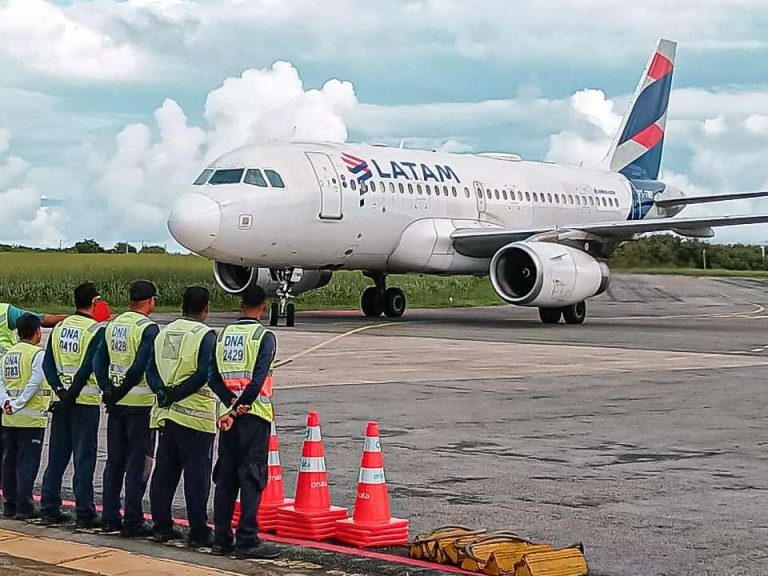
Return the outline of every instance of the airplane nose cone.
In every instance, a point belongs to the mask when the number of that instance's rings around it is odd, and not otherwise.
[[[210,247],[214,242],[219,231],[221,214],[219,204],[210,197],[195,193],[183,195],[173,204],[168,220],[168,228],[171,234],[181,245],[194,252],[198,253]]]

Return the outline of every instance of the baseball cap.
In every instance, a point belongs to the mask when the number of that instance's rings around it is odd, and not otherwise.
[[[158,297],[158,292],[156,287],[152,282],[144,280],[138,280],[133,283],[130,288],[130,301],[140,301],[147,300],[153,297]]]

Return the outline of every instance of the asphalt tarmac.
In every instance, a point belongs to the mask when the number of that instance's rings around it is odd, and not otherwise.
[[[614,576],[740,574],[768,574],[768,466],[765,417],[768,407],[768,283],[749,279],[706,279],[659,276],[618,276],[607,294],[590,301],[588,322],[582,326],[540,325],[536,311],[510,307],[409,311],[401,321],[369,320],[349,312],[299,313],[296,329],[278,328],[280,369],[276,372],[278,427],[287,490],[292,492],[307,410],[319,411],[334,504],[352,506],[366,420],[379,420],[393,513],[411,519],[412,534],[449,524],[514,530],[531,538],[559,545],[584,542],[592,574]],[[210,325],[223,325],[234,315],[213,315]],[[106,455],[101,443],[99,473]]]

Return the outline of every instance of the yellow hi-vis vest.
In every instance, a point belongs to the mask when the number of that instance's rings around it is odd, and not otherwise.
[[[51,334],[53,354],[59,377],[63,386],[68,389],[71,385],[74,377],[82,365],[89,345],[101,325],[91,318],[79,315],[71,315],[55,326]],[[100,405],[100,393],[95,376],[92,374],[76,400],[76,404],[89,405]]]
[[[107,325],[105,335],[105,341],[110,359],[109,374],[111,385],[116,388],[123,384],[124,376],[135,360],[145,328],[155,323],[151,320],[138,312],[128,311],[118,316]],[[151,407],[155,404],[156,396],[149,387],[144,376],[141,381],[128,392],[117,404],[121,406],[142,407]]]
[[[251,381],[255,364],[257,359],[262,341],[268,330],[258,323],[230,324],[219,334],[216,349],[217,367],[224,383],[230,391],[239,397]],[[269,422],[273,422],[274,416],[272,402],[273,380],[271,368],[260,390],[260,395],[251,407],[249,414],[257,416]]]
[[[181,384],[196,372],[199,351],[203,338],[212,329],[199,322],[183,318],[173,322],[160,331],[155,342],[155,359],[159,374],[167,388],[172,388]],[[199,431],[215,434],[217,429],[218,401],[208,386],[204,385],[201,389],[179,402],[175,402],[167,408],[160,408],[156,410],[155,418],[161,426],[165,420],[170,420],[180,425]]]
[[[2,303],[0,306],[0,358],[13,346],[17,343],[16,333],[9,328],[9,310],[10,306],[6,303]]]
[[[20,342],[9,349],[2,360],[2,372],[5,386],[9,396],[14,399],[20,396],[32,376],[32,365],[36,354],[43,353],[43,348],[24,342]],[[27,403],[23,408],[11,415],[2,414],[2,424],[7,427],[28,428],[45,428],[48,420],[47,413],[51,396],[51,390],[44,380],[40,389]]]

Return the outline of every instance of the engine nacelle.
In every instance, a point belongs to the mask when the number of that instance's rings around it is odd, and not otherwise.
[[[254,283],[262,287],[270,298],[275,297],[280,283],[270,269],[235,265],[218,262],[214,262],[214,277],[217,284],[226,292],[235,295],[242,293],[247,287]],[[306,270],[302,271],[297,269],[294,274],[295,283],[291,292],[296,295],[326,286],[332,278],[332,272],[328,270]],[[300,279],[296,278],[300,273]]]
[[[516,242],[499,249],[492,259],[490,266],[490,277],[494,289],[501,298],[510,303],[523,306],[550,307],[569,306],[602,293],[608,288],[610,281],[610,270],[606,264],[597,260],[585,252],[564,245],[548,242]]]

